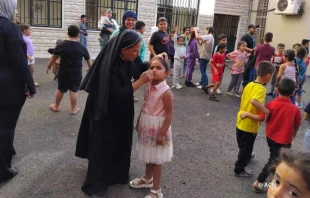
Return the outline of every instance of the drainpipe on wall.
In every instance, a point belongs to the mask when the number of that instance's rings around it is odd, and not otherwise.
[[[248,16],[248,24],[252,23],[251,22],[251,16],[253,4],[254,0],[250,0],[250,5],[248,13],[249,18]]]

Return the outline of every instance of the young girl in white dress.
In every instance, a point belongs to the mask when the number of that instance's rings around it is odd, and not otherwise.
[[[173,155],[173,150],[171,128],[173,105],[173,96],[169,86],[167,84],[166,79],[169,75],[169,67],[166,61],[160,58],[154,58],[150,63],[149,69],[153,71],[154,79],[150,82],[146,88],[144,104],[143,104],[140,116],[137,123],[136,129],[138,133],[137,149],[138,151],[138,159],[144,161],[146,164],[146,172],[143,177],[134,179],[130,183],[131,188],[152,188],[150,193],[144,198],[164,198],[160,188],[161,170],[162,163],[170,162]]]

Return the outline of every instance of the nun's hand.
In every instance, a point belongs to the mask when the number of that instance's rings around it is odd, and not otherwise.
[[[152,79],[153,81],[154,76],[153,75],[153,71],[152,70],[148,70],[144,72],[143,72],[141,76],[140,75],[140,79],[143,83],[147,83],[151,81]]]
[[[167,61],[168,61],[168,57],[167,53],[163,52],[165,53],[157,54],[159,55],[155,56],[163,59]]]

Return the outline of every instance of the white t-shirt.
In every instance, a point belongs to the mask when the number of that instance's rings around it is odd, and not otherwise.
[[[199,50],[200,58],[204,59],[211,60],[212,56],[213,49],[214,45],[214,38],[212,34],[207,34],[209,35],[204,35],[200,36],[202,37],[203,42],[200,47],[199,45]]]

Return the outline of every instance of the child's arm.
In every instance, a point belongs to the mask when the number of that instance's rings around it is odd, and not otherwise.
[[[236,62],[234,58],[236,58],[231,54],[234,52],[227,54],[226,57],[227,58],[233,62],[233,63],[237,63]]]
[[[156,56],[156,54],[154,50],[153,45],[149,44],[148,43],[148,48],[152,56]]]
[[[33,60],[31,56],[27,54],[27,57],[30,62],[34,61]]]
[[[310,121],[310,117],[308,113],[306,112],[304,112],[304,120],[309,121]]]
[[[284,69],[285,65],[283,64],[281,65],[280,66],[279,71],[277,76],[276,83],[277,85],[281,79],[283,75],[284,71],[285,67]]]
[[[59,56],[60,55],[52,55],[47,66],[46,74],[47,72],[48,74],[48,72],[51,68],[54,63],[55,63]]]
[[[265,120],[265,116],[264,114],[258,115],[247,112],[242,112],[244,113],[240,114],[240,118],[242,119],[249,118],[256,121],[263,122]]]
[[[170,90],[168,90],[164,93],[163,97],[165,112],[165,119],[163,125],[159,134],[157,138],[157,144],[159,145],[163,145],[165,142],[165,138],[167,134],[167,133],[172,121],[173,105],[173,98],[172,94]]]
[[[299,126],[295,126],[294,129],[293,139],[294,138],[295,138],[299,129]]]
[[[217,75],[218,75],[218,71],[216,67],[214,65],[214,61],[212,58],[209,63],[209,64],[214,70]]]
[[[270,111],[262,104],[257,100],[255,99],[251,99],[251,103],[254,107],[262,112],[268,117],[268,116],[270,113]]]

